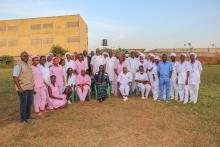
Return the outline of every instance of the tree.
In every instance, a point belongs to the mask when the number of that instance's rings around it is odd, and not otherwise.
[[[54,46],[51,47],[51,52],[56,55],[61,56],[63,56],[67,51],[67,50],[58,45]]]

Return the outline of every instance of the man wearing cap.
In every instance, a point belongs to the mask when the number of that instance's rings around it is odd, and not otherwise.
[[[33,96],[33,85],[34,87],[32,72],[31,67],[28,63],[29,57],[28,53],[24,51],[24,52],[21,53],[20,58],[21,56],[21,61],[16,65],[15,66],[13,72],[13,77],[16,87],[16,91],[17,91],[20,98],[20,121],[23,123],[27,123],[27,119],[30,119],[31,112],[31,108]]]
[[[172,65],[173,70],[170,83],[170,93],[171,99],[174,99],[175,97],[175,100],[178,100],[178,86],[176,82],[177,80],[177,73],[176,68],[177,64],[176,59],[176,55],[175,53],[171,53],[170,57]]]
[[[155,63],[155,55],[151,53],[148,55],[150,59],[149,63],[147,67],[147,72],[150,79],[151,85],[151,90],[153,94],[153,98],[155,102],[158,99],[159,95],[159,82],[157,69],[157,65]]]
[[[196,60],[197,55],[194,53],[190,53],[190,57],[189,68],[190,69],[189,72],[189,86],[190,102],[191,102],[195,104],[197,103],[198,95],[200,80],[200,76],[203,69],[202,70],[202,66],[199,60]]]
[[[180,62],[177,63],[177,81],[179,94],[180,100],[180,102],[183,102],[184,104],[188,103],[188,92],[189,94],[188,90],[189,86],[188,88],[189,76],[189,64],[186,60],[185,62],[186,54],[182,53],[180,56]]]
[[[162,62],[159,63],[157,70],[158,70],[159,82],[159,96],[160,100],[163,100],[164,92],[164,87],[166,87],[166,101],[168,102],[170,99],[170,80],[172,73],[172,65],[169,60],[168,62],[167,60],[167,56],[168,55],[164,54],[162,56]]]

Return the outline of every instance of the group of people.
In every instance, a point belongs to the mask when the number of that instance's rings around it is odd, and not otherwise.
[[[138,95],[140,94],[142,99],[148,99],[150,91],[151,92],[155,101],[164,101],[169,102],[170,99],[174,99],[181,102],[184,104],[191,102],[195,104],[197,102],[200,79],[200,75],[202,71],[201,63],[196,58],[198,57],[194,52],[189,54],[190,60],[186,61],[187,54],[182,53],[180,56],[179,61],[176,61],[176,54],[172,53],[170,56],[170,61],[168,61],[168,56],[164,54],[160,57],[151,53],[147,55],[143,53],[132,52],[130,53],[113,55],[112,50],[103,53],[102,50],[97,49],[95,53],[93,52],[88,56],[87,51],[83,51],[83,53],[74,53],[72,54],[68,52],[62,58],[50,53],[50,54],[44,56],[31,55],[31,65],[28,63],[29,55],[25,51],[21,53],[21,60],[14,68],[13,73],[13,77],[20,100],[20,108],[21,122],[26,122],[30,118],[32,99],[34,106],[34,110],[38,116],[42,115],[44,112],[65,107],[67,104],[71,104],[71,98],[74,92],[82,105],[84,103],[87,96],[93,91],[95,91],[96,99],[100,102],[102,102],[111,95],[123,97],[123,101],[127,101],[129,96],[134,93]]]

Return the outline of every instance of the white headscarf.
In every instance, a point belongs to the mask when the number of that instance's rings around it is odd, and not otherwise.
[[[176,54],[175,53],[171,53],[170,56],[170,57],[174,56],[172,57],[176,57]]]

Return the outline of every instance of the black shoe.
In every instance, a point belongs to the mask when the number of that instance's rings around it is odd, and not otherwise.
[[[98,100],[101,104],[103,101],[102,99],[98,99]]]

